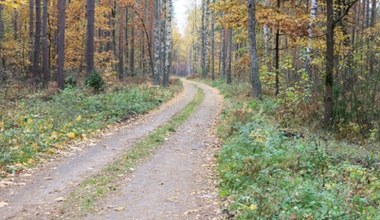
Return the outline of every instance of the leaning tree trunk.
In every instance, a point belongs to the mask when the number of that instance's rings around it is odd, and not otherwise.
[[[87,12],[87,21],[86,42],[86,50],[85,54],[86,64],[86,74],[88,75],[94,72],[94,57],[95,47],[94,43],[95,25],[95,0],[87,0],[86,6]]]
[[[57,79],[58,87],[61,89],[65,88],[64,87],[64,62],[65,55],[64,57],[65,43],[65,19],[66,13],[65,15],[66,5],[66,0],[59,0],[58,3],[58,25],[57,46],[57,52],[58,56],[57,63]]]
[[[43,9],[42,36],[42,48],[43,46],[42,55],[42,63],[43,81],[44,87],[47,87],[49,80],[50,82],[50,77],[49,58],[49,51],[47,34],[48,26],[48,8],[49,0],[44,0],[43,5]]]
[[[168,85],[169,87],[169,76],[172,59],[172,13],[173,9],[172,0],[168,0],[168,9],[167,7],[168,12],[167,17],[166,36],[166,55],[164,71],[163,80],[163,86],[167,87]]]
[[[252,93],[253,97],[257,98],[261,98],[262,96],[262,92],[261,83],[259,77],[259,62],[257,54],[256,37],[256,0],[248,0],[248,29],[250,48],[251,70],[250,76],[251,80],[252,88]]]
[[[119,78],[121,81],[124,77],[124,59],[125,41],[126,23],[126,8],[120,5],[120,10],[119,29],[119,48],[118,52],[119,62]]]
[[[41,0],[35,0],[35,14],[36,18],[35,25],[36,28],[35,33],[34,45],[33,60],[33,65],[32,69],[34,84],[37,85],[39,81],[40,67],[40,53],[41,33]]]
[[[159,58],[160,54],[160,26],[159,7],[159,2],[160,1],[156,0],[154,2],[154,25],[153,29],[154,35],[154,39],[153,44],[154,44],[153,48],[154,53],[153,62],[154,60],[153,76],[153,84],[155,85],[159,85],[160,83],[160,77],[159,72],[160,66],[160,62]]]

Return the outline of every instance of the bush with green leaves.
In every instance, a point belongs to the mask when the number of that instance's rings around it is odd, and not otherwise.
[[[86,77],[85,81],[85,85],[94,89],[94,91],[98,92],[103,90],[105,86],[105,82],[101,75],[96,71],[94,71]]]

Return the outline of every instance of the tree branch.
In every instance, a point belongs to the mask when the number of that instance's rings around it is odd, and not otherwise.
[[[345,6],[345,9],[339,17],[334,20],[333,25],[334,26],[339,22],[348,14],[350,9],[356,4],[357,1],[358,3],[358,0],[353,0],[353,1],[343,6]]]

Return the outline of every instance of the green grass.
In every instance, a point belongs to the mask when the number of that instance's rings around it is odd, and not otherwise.
[[[168,89],[164,88],[153,88],[142,85],[130,85],[128,88],[115,91],[97,94],[93,94],[87,90],[72,88],[67,88],[59,94],[54,96],[49,100],[44,100],[36,98],[32,98],[20,100],[10,103],[1,102],[0,109],[0,178],[7,173],[12,173],[32,164],[49,154],[54,154],[57,149],[61,149],[69,141],[86,138],[86,136],[99,131],[104,128],[113,123],[121,121],[138,114],[143,114],[155,108],[164,102],[170,99],[181,90],[181,85],[178,84]]]
[[[178,127],[186,121],[194,112],[204,99],[205,95],[201,89],[200,88],[192,102],[187,105],[183,111],[177,114],[168,122],[141,140],[130,150],[124,153],[121,158],[109,165],[97,175],[83,181],[77,189],[69,195],[62,208],[63,217],[77,218],[93,211],[95,207],[95,202],[109,193],[116,190],[115,184],[119,178],[131,171],[133,167],[143,160],[149,157],[153,152],[157,148],[164,143],[166,137],[174,133]]]
[[[358,146],[348,145],[346,143],[327,139],[311,133],[299,133],[297,128],[283,128],[274,120],[274,116],[279,107],[278,101],[268,98],[258,102],[247,97],[247,86],[243,84],[226,85],[218,81],[213,83],[225,95],[227,104],[219,123],[218,133],[224,143],[218,158],[218,170],[220,177],[220,196],[228,198],[227,210],[237,219],[379,219],[380,213],[380,188],[379,159],[377,155],[368,154],[358,160],[356,153],[361,151]],[[343,146],[353,149],[342,150]]]

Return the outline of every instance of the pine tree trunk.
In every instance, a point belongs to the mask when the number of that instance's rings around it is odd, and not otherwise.
[[[232,42],[233,36],[233,30],[234,29],[230,28],[228,30],[228,44],[227,42],[228,48],[228,58],[227,75],[227,84],[231,84],[232,82],[232,57],[233,41]]]
[[[226,60],[227,52],[226,35],[226,30],[223,26],[222,31],[222,43],[221,60],[221,67],[222,65],[221,71],[221,75],[222,79],[224,79],[226,75]]]
[[[50,77],[49,58],[49,51],[47,34],[48,26],[48,8],[49,0],[44,0],[43,5],[43,16],[42,21],[43,19],[42,26],[42,44],[43,48],[42,55],[42,61],[43,81],[44,87],[47,87],[49,80],[50,82]]]
[[[18,24],[19,16],[19,12],[17,8],[14,9],[13,25],[13,36],[14,40],[17,40],[18,38]]]
[[[261,98],[262,96],[262,91],[261,84],[259,76],[259,62],[257,54],[256,37],[256,0],[248,0],[248,30],[250,46],[250,51],[251,69],[250,74],[252,89],[252,93],[253,97],[257,98]]]
[[[29,57],[29,73],[30,73],[34,72],[32,71],[33,67],[32,68],[33,62],[33,50],[34,40],[33,42],[34,34],[34,13],[35,7],[34,0],[29,0],[29,50],[30,48]]]
[[[0,4],[0,51],[2,50],[2,43],[4,34],[4,30],[3,15],[3,5]],[[3,56],[3,55],[4,54],[0,53],[0,88],[3,84],[4,78],[4,74],[3,72],[4,68],[2,64]]]
[[[333,79],[334,67],[334,5],[333,0],[326,0],[327,19],[326,40],[326,64],[325,95],[325,105],[324,120],[325,126],[330,127],[333,121],[333,83],[334,77]]]
[[[279,58],[280,60],[279,54],[280,34],[280,30],[278,26],[277,28],[275,42],[276,47],[275,48],[275,84],[275,94],[276,96],[279,95],[280,90],[279,73],[280,72],[279,67]],[[280,0],[277,0],[277,8],[279,11],[280,7]]]
[[[215,80],[215,23],[215,16],[213,15],[211,15],[211,72],[212,80]],[[215,2],[215,0],[211,0],[213,1],[210,3],[214,4]]]
[[[36,29],[35,36],[34,44],[33,61],[33,65],[32,69],[34,84],[37,85],[39,81],[40,67],[40,53],[41,33],[41,0],[35,0],[35,9],[36,18],[35,25]]]
[[[57,63],[57,79],[58,87],[61,89],[65,88],[64,87],[64,69],[65,51],[64,53],[65,47],[65,21],[66,0],[58,0],[58,25],[57,46],[57,52],[58,56]]]
[[[88,75],[94,72],[94,57],[95,47],[94,43],[95,25],[95,0],[87,0],[86,4],[87,14],[87,21],[86,42],[86,51],[85,55],[86,63],[86,74]]]
[[[135,29],[134,18],[134,14],[133,10],[130,14],[131,24],[131,31],[130,54],[130,76],[135,76]]]
[[[119,79],[121,80],[123,79],[125,74],[124,71],[124,54],[125,44],[125,40],[126,24],[125,26],[126,20],[126,11],[125,7],[121,6],[119,6],[120,13],[119,26],[119,48],[118,52],[119,62]]]

